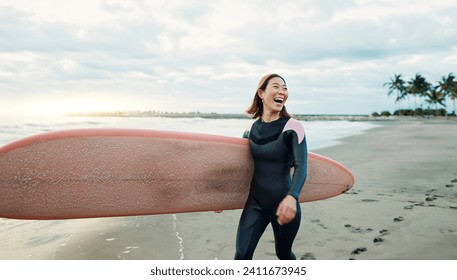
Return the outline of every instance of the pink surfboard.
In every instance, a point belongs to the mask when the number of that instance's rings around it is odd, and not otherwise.
[[[16,141],[0,148],[0,217],[19,219],[64,219],[142,215],[238,209],[243,207],[248,194],[253,168],[253,164],[249,150],[248,139],[192,133],[134,129],[75,129],[40,134]],[[308,176],[300,197],[300,202],[314,201],[328,198],[341,194],[353,186],[354,178],[350,170],[335,161],[313,153],[308,153]]]

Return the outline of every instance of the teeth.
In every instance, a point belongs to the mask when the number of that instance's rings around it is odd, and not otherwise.
[[[283,99],[279,98],[275,98],[274,101],[278,103],[282,103],[283,101]]]

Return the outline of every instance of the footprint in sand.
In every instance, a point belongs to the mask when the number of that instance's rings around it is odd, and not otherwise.
[[[382,230],[381,231],[380,229],[379,234],[381,234],[373,239],[373,243],[375,243],[377,245],[385,241],[386,240],[382,237],[385,236],[389,234],[388,230],[384,229]]]
[[[425,203],[426,202],[421,202],[409,201],[409,202],[414,204],[409,205],[404,207],[405,210],[410,210],[417,206],[422,207],[426,206]]]
[[[323,229],[327,229],[328,227],[321,223],[322,222],[318,219],[314,219],[310,221],[312,222],[310,223],[313,223],[323,228]]]
[[[364,229],[360,227],[355,227],[349,224],[345,224],[344,226],[352,232],[355,233],[365,233],[373,231],[373,229],[369,228]]]
[[[373,239],[373,243],[377,244],[380,243],[384,242],[384,239],[380,237],[376,237]]]
[[[429,202],[436,200],[438,197],[435,195],[431,196],[426,197],[426,199],[425,200]]]
[[[312,253],[308,252],[310,253],[305,253],[301,258],[301,260],[316,260],[316,258],[313,253]]]
[[[365,202],[377,202],[380,200],[370,199],[363,199],[360,201]]]
[[[352,255],[356,255],[362,253],[362,252],[366,252],[367,250],[368,249],[364,247],[360,247],[355,249],[351,252]]]
[[[395,222],[401,222],[405,219],[404,218],[400,216],[395,218],[392,220]]]

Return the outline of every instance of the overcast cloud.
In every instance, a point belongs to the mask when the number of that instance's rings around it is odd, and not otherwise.
[[[448,0],[386,1],[355,0],[351,1],[269,1],[263,0],[195,1],[108,1],[82,0],[74,1],[42,0],[36,1],[0,0],[0,93],[3,115],[22,113],[43,113],[67,111],[151,110],[242,113],[252,99],[257,82],[262,75],[273,71],[283,75],[288,84],[290,95],[288,103],[289,112],[300,114],[335,113],[369,114],[374,111],[394,110],[394,98],[387,98],[387,89],[382,86],[396,73],[402,73],[407,80],[419,72],[433,83],[451,72],[457,73],[457,2]]]

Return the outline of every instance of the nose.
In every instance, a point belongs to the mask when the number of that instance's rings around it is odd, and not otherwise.
[[[286,95],[287,94],[287,90],[284,88],[280,88],[279,91],[280,94]]]

